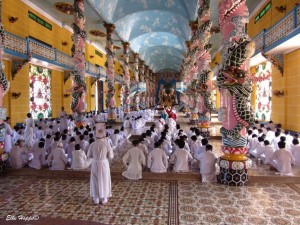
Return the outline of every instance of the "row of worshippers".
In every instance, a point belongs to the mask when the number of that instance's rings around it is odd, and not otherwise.
[[[124,121],[123,125],[126,130],[126,128],[139,129],[145,127],[146,122],[150,122],[153,120],[154,114],[154,110],[148,109],[147,110],[133,111],[132,111],[128,113],[124,116]]]
[[[21,168],[28,164],[28,166],[36,169],[40,169],[49,165],[51,170],[64,170],[68,165],[73,169],[86,169],[91,163],[91,161],[87,159],[89,146],[95,141],[95,127],[91,128],[87,125],[86,127],[75,128],[69,132],[66,128],[63,133],[57,132],[45,135],[46,137],[43,136],[35,141],[32,147],[27,147],[22,139],[19,139],[14,147],[10,150],[10,166],[14,168]],[[128,138],[127,132],[124,128],[112,130],[111,126],[106,126],[106,127],[107,144],[113,149],[122,144],[122,142]]]
[[[260,129],[253,128],[248,130],[247,142],[248,142],[247,146],[250,155],[254,156],[258,162],[262,161],[264,165],[265,164],[269,165],[276,170],[279,174],[286,175],[292,175],[292,165],[300,168],[300,155],[299,134],[290,135],[289,131],[282,132],[280,126],[273,129],[269,126],[264,130],[264,126],[260,126]]]
[[[190,141],[184,131],[180,129],[180,125],[177,124],[177,129],[174,134],[170,133],[166,124],[165,129],[158,135],[155,130],[155,125],[141,135],[140,140],[133,140],[132,143],[133,147],[128,150],[123,157],[123,162],[127,169],[123,172],[123,176],[129,179],[138,179],[142,178],[142,172],[144,167],[147,166],[151,172],[158,173],[163,173],[168,171],[181,172],[187,172],[191,170],[192,164],[199,164],[203,182],[212,182],[216,181],[216,166],[217,158],[212,151],[213,149],[212,145],[208,144],[208,140],[201,137],[200,132],[197,128],[192,128],[187,132],[190,137]]]

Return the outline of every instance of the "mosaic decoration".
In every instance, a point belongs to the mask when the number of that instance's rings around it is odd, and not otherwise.
[[[84,1],[85,0],[74,0],[74,18],[73,29],[74,33],[72,37],[73,43],[72,50],[72,54],[74,66],[71,76],[73,81],[72,84],[73,86],[71,108],[72,111],[77,113],[78,116],[75,119],[77,124],[84,124],[84,117],[81,115],[86,111],[87,105],[85,99],[86,94],[87,90],[85,79],[85,42],[87,35],[85,29]]]
[[[29,103],[30,113],[32,114],[32,118],[35,119],[45,118],[49,118],[52,116],[51,101],[51,72],[49,69],[32,65],[30,65],[29,68],[29,78],[30,82],[29,87]]]
[[[130,97],[129,99],[130,91],[130,76],[129,67],[130,69],[129,62],[130,58],[129,49],[129,45],[131,45],[127,42],[124,42],[123,45],[123,52],[124,56],[123,67],[124,75],[123,73],[124,85],[124,89],[123,87],[124,93],[124,99],[123,104],[124,108],[124,112],[128,113],[129,111],[130,113]]]
[[[115,121],[116,118],[115,105],[114,97],[115,93],[114,80],[115,82],[114,71],[114,52],[113,54],[114,49],[112,35],[116,25],[104,23],[107,32],[106,45],[106,49],[105,47],[106,52],[107,60],[105,64],[106,68],[107,80],[106,78],[107,84],[106,105],[108,112],[108,121]]]
[[[66,14],[73,15],[74,13],[74,9],[72,5],[68,3],[62,2],[57,2],[59,3],[55,3],[54,6],[57,10],[61,12]]]
[[[272,70],[270,61],[268,62],[258,66],[256,74],[254,75],[257,81],[256,82],[256,96],[255,115],[255,119],[265,121],[269,121],[271,117],[272,94],[272,85],[271,78],[272,80],[271,74]]]
[[[226,113],[222,128],[220,130],[222,137],[223,146],[233,148],[235,148],[235,154],[228,154],[224,152],[224,155],[220,157],[224,160],[228,160],[230,165],[233,161],[246,162],[247,158],[245,156],[243,151],[239,151],[246,146],[246,127],[250,126],[254,124],[254,114],[250,105],[250,96],[252,89],[252,84],[249,78],[249,61],[254,52],[254,43],[250,42],[248,36],[245,31],[245,25],[248,21],[248,12],[246,4],[246,0],[225,0],[219,2],[219,19],[220,29],[223,35],[222,44],[222,63],[218,72],[217,79],[217,85],[220,91],[222,100],[221,103],[221,107],[227,108]],[[231,178],[236,172],[229,170],[225,177],[222,177],[221,182],[226,185],[231,184]],[[242,179],[247,173],[247,169],[244,169],[242,173],[244,176],[240,176],[241,179],[234,181],[236,185],[246,185],[245,179]],[[235,173],[229,176],[230,172]]]
[[[273,66],[279,70],[282,75],[283,73],[283,56],[282,54],[274,55],[269,55],[265,54],[264,50],[262,48],[261,51],[262,56],[266,58]]]

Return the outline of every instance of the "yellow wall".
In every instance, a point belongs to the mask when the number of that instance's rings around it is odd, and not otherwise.
[[[54,70],[51,70],[51,97],[52,113],[52,117],[56,118],[57,117],[58,117],[61,110],[61,108],[63,105],[63,72],[58,71]]]
[[[255,18],[260,12],[269,2],[269,1],[259,10],[258,11],[249,21],[248,28],[248,33],[250,37],[253,37],[264,29],[268,29],[270,26],[274,24],[289,12],[294,8],[296,3],[300,4],[300,0],[285,0],[287,1],[272,0],[272,7],[260,20],[255,23]],[[282,13],[281,13],[276,10],[276,6],[280,6],[282,5],[287,7],[286,12]]]
[[[10,88],[7,94],[5,95],[3,105],[7,110],[7,116],[11,117],[11,125],[14,126],[16,122],[24,122],[26,118],[26,115],[29,111],[29,66],[27,65],[22,68],[14,79],[13,81],[11,75],[12,62],[4,60],[6,77],[10,82]],[[20,91],[21,95],[18,99],[13,99],[11,96],[13,92],[19,93]]]
[[[71,104],[71,99],[72,101],[71,92],[67,90],[70,90],[72,87],[72,80],[70,77],[65,83],[63,82],[64,83],[63,88],[63,95],[65,95],[66,94],[70,96],[63,97],[63,105],[65,108],[65,112],[66,110],[67,114],[72,114],[71,107],[70,108]]]

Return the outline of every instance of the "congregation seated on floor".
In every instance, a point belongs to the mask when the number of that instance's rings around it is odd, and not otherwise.
[[[111,125],[106,125],[106,139],[113,150],[116,158],[122,159],[126,168],[123,175],[130,179],[139,179],[143,177],[141,171],[150,171],[156,173],[163,173],[168,171],[179,172],[190,172],[194,168],[199,168],[203,182],[215,182],[218,164],[216,156],[213,151],[213,147],[208,139],[202,137],[200,130],[196,127],[192,127],[188,130],[184,130],[173,119],[160,117],[154,121],[154,110],[144,110],[146,111],[132,112],[124,115],[125,120],[123,126],[113,129]],[[5,140],[11,142],[10,148],[5,149],[10,155],[9,166],[16,169],[28,166],[34,169],[39,169],[47,167],[52,170],[63,170],[67,168],[75,170],[86,169],[90,167],[92,160],[88,158],[89,146],[96,140],[95,129],[95,124],[98,123],[97,112],[86,113],[86,126],[76,127],[72,116],[67,119],[67,128],[61,123],[59,118],[55,119],[40,119],[35,124],[29,114],[24,126],[16,126],[10,132],[12,138]],[[300,166],[299,134],[292,135],[288,132],[282,132],[279,125],[275,127],[269,122],[270,126],[257,124],[247,130],[248,154],[274,169],[278,173],[284,175],[292,175],[292,166]],[[140,137],[130,142],[128,138],[130,129],[142,129]],[[152,126],[145,126],[148,121],[152,121]],[[28,133],[29,125],[32,129],[32,134]]]

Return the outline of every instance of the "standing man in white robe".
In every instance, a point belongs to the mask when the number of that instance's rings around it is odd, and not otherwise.
[[[11,118],[7,117],[4,123],[5,127],[5,131],[4,148],[5,152],[9,153],[12,147],[12,138],[13,132],[9,123],[10,123],[10,119]]]
[[[146,164],[146,161],[145,156],[143,152],[140,148],[138,148],[139,141],[137,140],[133,140],[132,142],[133,148],[129,149],[123,157],[123,163],[127,166],[127,170],[122,173],[123,176],[129,179],[136,180],[136,179],[140,179],[142,178],[142,174],[143,166],[147,165]]]
[[[31,113],[27,113],[27,118],[25,122],[25,130],[24,137],[25,141],[24,145],[27,147],[32,147],[33,143],[34,133],[34,126],[35,128],[34,119],[33,121]]]
[[[298,139],[294,139],[292,142],[293,144],[291,148],[291,151],[293,155],[295,160],[293,164],[295,166],[300,167],[300,147]]]
[[[114,155],[113,151],[107,141],[105,127],[105,123],[97,123],[96,126],[96,134],[97,140],[90,145],[87,157],[93,159],[91,167],[90,188],[90,195],[93,199],[95,204],[99,204],[101,198],[101,204],[104,205],[108,202],[108,198],[111,197],[111,179],[109,163],[108,159],[113,159]]]
[[[167,172],[168,166],[168,161],[166,153],[161,149],[160,150],[161,142],[159,141],[155,143],[154,150],[152,150],[148,156],[148,168],[149,168],[151,172],[160,173],[162,173]]]
[[[66,129],[68,129],[68,114],[64,111],[64,107],[61,107],[61,111],[59,115],[60,119],[60,130],[61,132]]]

